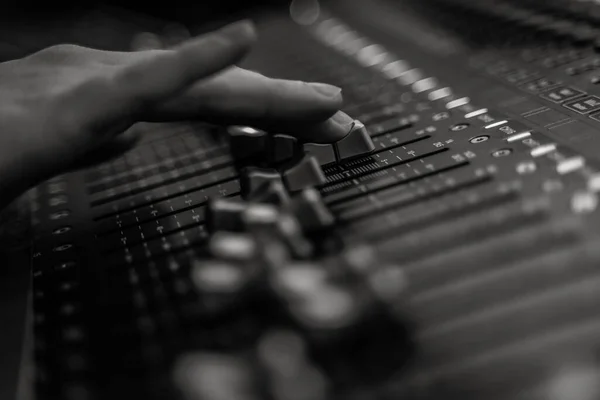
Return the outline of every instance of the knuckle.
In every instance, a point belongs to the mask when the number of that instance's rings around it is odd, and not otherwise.
[[[81,51],[84,47],[74,44],[57,44],[59,45],[54,45],[49,48],[52,52],[62,54],[68,54],[77,52]]]
[[[74,44],[57,44],[59,45],[54,45],[41,50],[33,55],[39,58],[53,60],[56,59],[63,59],[76,54],[81,51],[82,47]]]
[[[137,90],[145,89],[143,87],[152,87],[158,83],[156,78],[161,77],[166,75],[171,76],[175,79],[180,71],[176,69],[177,65],[177,59],[173,53],[169,51],[162,51],[158,52],[154,51],[145,55],[144,58],[123,67],[119,73],[117,79],[121,85]]]
[[[53,118],[56,122],[56,127],[61,131],[74,133],[87,130],[89,123],[93,122],[90,117],[93,113],[91,112],[99,100],[106,97],[107,81],[105,77],[98,76],[89,78],[57,94],[54,98],[54,114]]]

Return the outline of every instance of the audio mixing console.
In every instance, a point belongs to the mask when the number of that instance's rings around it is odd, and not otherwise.
[[[36,189],[33,198],[35,239],[32,253],[36,380],[39,399],[311,399],[593,399],[599,396],[600,217],[598,213],[600,142],[600,7],[591,1],[411,1],[399,2],[344,0],[323,5],[308,1],[288,12],[274,13],[259,20],[260,40],[244,66],[275,77],[327,82],[343,88],[346,112],[357,120],[348,137],[333,145],[302,144],[287,136],[240,126],[221,127],[197,123],[137,125],[144,134],[143,144],[116,160],[90,169],[53,178]]]

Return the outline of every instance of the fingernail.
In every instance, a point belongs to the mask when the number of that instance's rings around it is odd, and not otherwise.
[[[245,39],[246,40],[253,40],[256,36],[256,30],[254,25],[251,20],[241,20],[225,26],[219,30],[220,33],[229,37],[235,40]]]
[[[310,83],[310,85],[316,92],[329,98],[337,98],[340,94],[342,90],[342,89],[336,86],[331,85],[322,83]]]
[[[339,111],[330,118],[335,122],[335,136],[334,140],[339,140],[345,137],[350,131],[354,123],[354,119],[347,114],[341,111]]]

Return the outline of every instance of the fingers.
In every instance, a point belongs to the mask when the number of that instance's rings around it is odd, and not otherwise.
[[[147,119],[155,121],[163,121],[185,119],[201,119],[208,122],[233,125],[248,125],[281,133],[293,134],[303,141],[323,143],[339,140],[348,133],[351,119],[343,113],[336,113],[342,105],[341,89],[330,85],[268,78],[255,72],[233,67],[210,79],[195,85],[189,90],[162,104],[148,114]]]
[[[155,102],[165,99],[185,89],[198,80],[209,76],[235,63],[248,51],[255,38],[254,28],[251,23],[244,21],[227,26],[216,32],[190,40],[170,50],[161,50],[138,53],[123,67],[116,69],[105,94],[106,101],[95,105],[95,115],[105,118],[110,117],[134,116]]]

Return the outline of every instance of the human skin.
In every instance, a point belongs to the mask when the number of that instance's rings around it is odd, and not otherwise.
[[[55,175],[110,159],[132,148],[139,138],[128,128],[136,122],[161,122],[183,120],[199,120],[217,124],[246,125],[296,136],[305,142],[324,143],[336,142],[348,133],[353,119],[339,110],[342,104],[341,89],[327,84],[274,79],[234,66],[249,50],[256,39],[256,32],[251,22],[241,21],[209,34],[192,39],[170,49],[129,52],[112,52],[71,45],[53,46],[26,57],[0,64],[0,209],[28,189]]]

